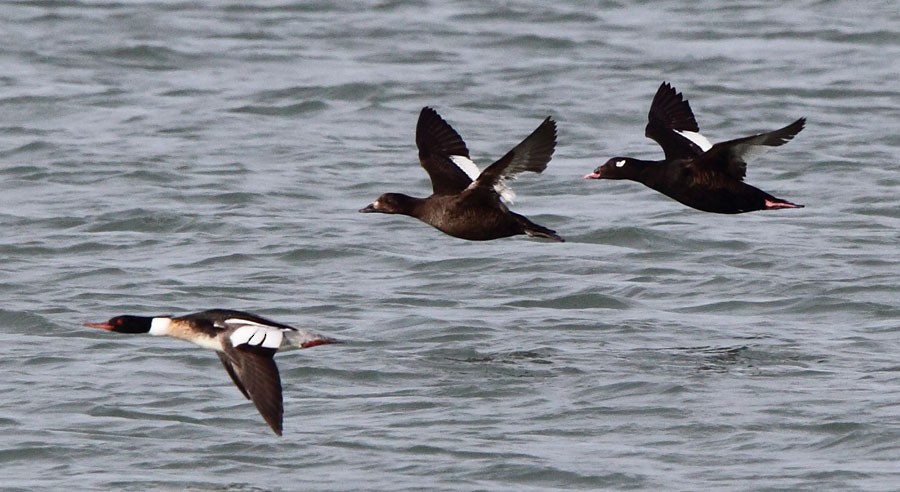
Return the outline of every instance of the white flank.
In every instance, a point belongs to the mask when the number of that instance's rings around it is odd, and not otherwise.
[[[477,180],[481,172],[475,163],[466,156],[452,155],[448,158],[458,167],[473,181]],[[500,195],[502,200],[507,203],[512,203],[516,196],[514,192],[508,186],[502,177],[494,186],[495,191]]]
[[[152,319],[150,329],[148,333],[153,336],[164,336],[169,334],[168,329],[172,318],[162,317],[157,317]]]
[[[704,152],[708,151],[712,146],[711,142],[705,137],[701,134],[696,132],[688,131],[684,131],[672,130],[692,142],[696,145]]]
[[[229,337],[233,346],[237,347],[241,345],[261,346],[265,348],[278,349],[283,341],[283,334],[280,329],[255,323],[248,322],[234,331]],[[235,320],[228,320],[233,322]]]

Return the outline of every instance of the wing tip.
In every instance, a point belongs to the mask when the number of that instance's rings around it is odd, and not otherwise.
[[[653,138],[651,128],[655,125],[659,125],[669,130],[676,130],[698,132],[700,131],[688,99],[671,84],[667,81],[663,81],[654,96],[648,114],[648,124],[644,132],[647,137]]]
[[[800,118],[780,130],[774,131],[779,134],[778,139],[774,144],[775,146],[784,144],[792,140],[796,136],[805,128],[807,120],[805,116]]]
[[[540,173],[544,171],[551,160],[558,142],[558,125],[552,115],[548,115],[533,133],[546,141],[540,143],[538,148],[547,154],[542,166],[526,169],[533,172]]]
[[[663,81],[660,85],[657,91],[656,97],[662,97],[669,94],[672,98],[676,99],[680,102],[685,101],[683,93],[678,91],[671,83],[667,81]]]
[[[558,126],[555,120],[552,115],[548,115],[544,121],[542,122],[542,126],[549,126],[552,131],[552,139],[553,150],[555,150],[555,147],[558,142]]]
[[[429,155],[435,153],[442,155],[461,155],[469,158],[469,150],[461,135],[431,106],[424,106],[421,111],[416,126],[415,140],[418,148],[420,161]]]
[[[283,426],[281,421],[276,422],[267,422],[274,433],[276,435],[279,437],[283,437]]]

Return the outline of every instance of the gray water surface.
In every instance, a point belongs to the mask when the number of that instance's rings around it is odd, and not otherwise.
[[[0,430],[0,489],[31,490],[615,490],[900,491],[900,205],[900,82],[900,11],[889,1],[699,2],[239,2],[12,2],[0,6],[0,297]],[[559,121],[558,150],[545,174],[520,176],[514,209],[568,238],[563,245],[520,237],[482,243],[459,241],[406,217],[358,214],[357,210],[387,190],[425,197],[431,187],[417,160],[413,135],[418,111],[431,104],[464,136],[475,160],[485,166],[521,140],[549,114]],[[792,141],[750,162],[747,182],[807,208],[726,217],[694,211],[635,183],[581,180],[581,176],[614,155],[660,159],[661,149],[642,135],[651,98],[663,79],[687,95],[705,135],[715,142],[775,129],[806,115],[809,126]],[[284,384],[285,436],[277,439],[231,383],[213,354],[175,340],[111,334],[80,326],[119,314],[182,314],[214,307],[241,309],[322,331],[350,342],[277,356]]]

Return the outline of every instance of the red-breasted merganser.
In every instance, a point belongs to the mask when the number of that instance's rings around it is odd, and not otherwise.
[[[157,336],[165,335],[192,342],[204,348],[215,350],[232,380],[245,397],[252,400],[261,415],[277,435],[282,435],[283,406],[280,376],[273,358],[275,352],[340,342],[314,332],[278,323],[250,313],[234,310],[214,309],[178,317],[121,315],[101,323],[83,323],[89,327],[130,334],[148,333]]]

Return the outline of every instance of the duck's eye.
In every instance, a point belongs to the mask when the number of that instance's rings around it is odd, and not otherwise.
[[[117,319],[116,321],[116,325],[121,326],[123,324],[124,320],[122,319]]]
[[[615,162],[615,166],[619,168],[623,167],[626,163],[625,159]]]

